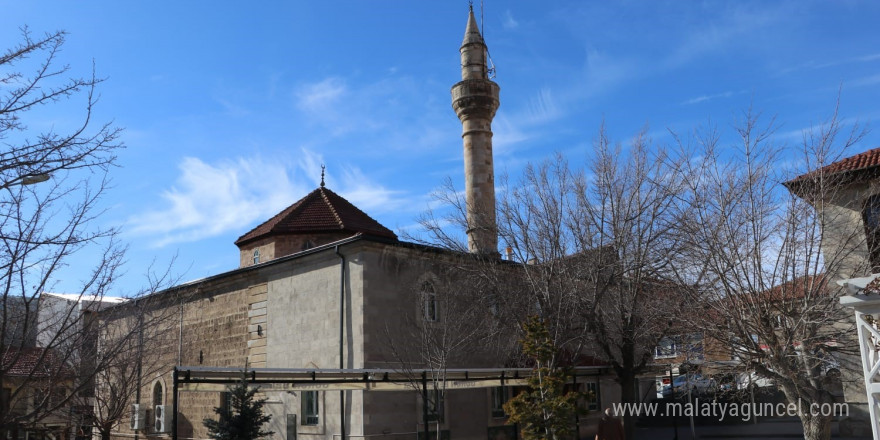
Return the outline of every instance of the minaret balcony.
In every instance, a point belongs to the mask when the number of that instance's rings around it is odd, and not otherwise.
[[[456,84],[452,88],[452,105],[460,119],[464,116],[480,116],[489,118],[493,118],[499,105],[499,99],[500,87],[495,83],[489,80],[464,80]]]

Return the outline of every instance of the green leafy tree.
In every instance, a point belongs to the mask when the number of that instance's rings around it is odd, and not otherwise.
[[[535,367],[528,381],[528,389],[510,400],[504,406],[505,411],[510,415],[509,420],[520,425],[523,440],[552,440],[571,437],[574,433],[574,418],[578,411],[577,400],[583,394],[575,391],[565,392],[564,387],[568,375],[566,370],[555,365],[555,348],[545,322],[537,316],[532,316],[522,325],[525,335],[521,341],[523,353],[535,361]]]
[[[203,420],[204,426],[208,428],[210,438],[217,440],[252,440],[271,436],[273,431],[263,431],[263,426],[271,420],[271,416],[263,413],[263,409],[266,399],[256,399],[255,396],[259,388],[249,388],[246,370],[242,372],[241,380],[233,387],[227,388],[230,396],[229,404],[214,408],[214,412],[219,416],[219,421],[207,418]]]

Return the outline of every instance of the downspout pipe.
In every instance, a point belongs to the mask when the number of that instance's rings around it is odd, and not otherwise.
[[[344,356],[344,342],[345,330],[344,326],[345,306],[345,291],[346,261],[345,257],[341,252],[338,244],[334,249],[336,256],[340,258],[340,299],[339,322],[339,366],[340,370],[345,369]],[[341,435],[340,440],[346,440],[345,413],[345,391],[340,389],[340,415]]]
[[[135,401],[139,404],[141,404],[142,371],[142,362],[144,339],[144,310],[137,310],[140,312],[138,318],[138,338],[136,372],[136,380]],[[134,440],[139,440],[139,431],[135,429],[134,436]],[[136,300],[135,304],[137,309],[137,307],[142,301]],[[147,421],[144,421],[144,426],[146,426]]]

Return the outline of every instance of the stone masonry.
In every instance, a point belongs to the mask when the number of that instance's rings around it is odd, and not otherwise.
[[[477,26],[472,7],[471,9],[464,38],[460,51],[462,81],[452,87],[452,105],[462,124],[462,135],[464,150],[465,184],[468,230],[467,229],[469,252],[493,256],[498,254],[495,209],[494,177],[491,122],[499,105],[499,86],[489,79],[487,53],[487,48]]]

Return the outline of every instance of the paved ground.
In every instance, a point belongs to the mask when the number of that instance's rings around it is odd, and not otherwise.
[[[695,426],[696,439],[722,439],[726,440],[741,439],[755,440],[792,439],[803,438],[801,425],[797,418],[791,419],[780,419],[753,424],[710,426]],[[671,427],[652,427],[650,428],[637,428],[635,434],[636,440],[674,440],[676,431]],[[678,426],[678,440],[693,440],[690,425],[686,424]],[[870,439],[870,437],[853,438],[849,437],[839,437],[838,425],[835,421],[832,425],[832,439]]]

